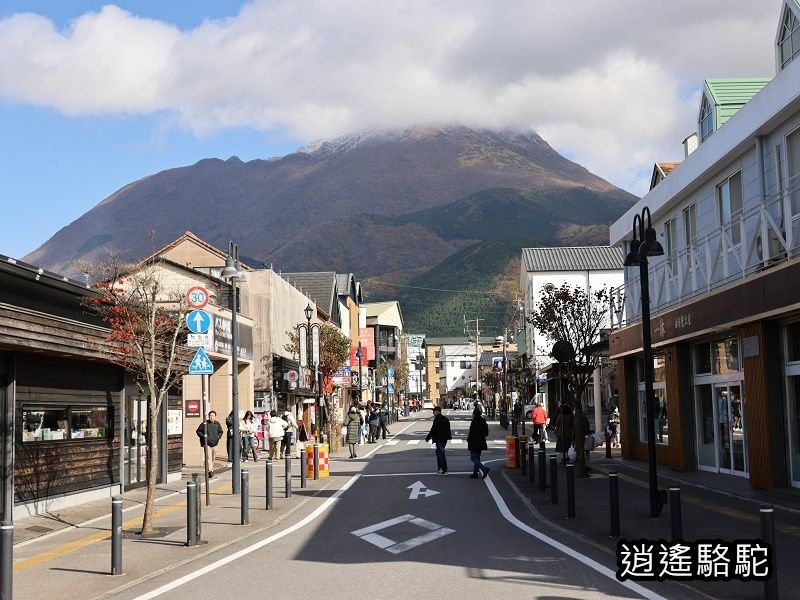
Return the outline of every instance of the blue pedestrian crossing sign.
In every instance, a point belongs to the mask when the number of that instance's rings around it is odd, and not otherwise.
[[[394,385],[390,383],[390,384],[387,385],[387,393],[392,394],[396,391],[395,390]]]
[[[194,310],[186,315],[186,324],[191,333],[198,334],[206,333],[211,325],[211,317],[205,310]]]
[[[211,375],[214,371],[214,367],[205,350],[201,347],[199,347],[189,366],[189,375]]]

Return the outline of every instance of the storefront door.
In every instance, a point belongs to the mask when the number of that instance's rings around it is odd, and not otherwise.
[[[741,475],[747,475],[745,403],[741,383],[700,384],[696,388],[695,411],[697,422],[697,431],[698,461],[700,468],[717,472]]]
[[[125,487],[136,486],[145,482],[147,470],[148,456],[147,436],[150,429],[148,425],[148,418],[147,399],[139,394],[126,396],[125,446],[124,450],[125,460]]]
[[[795,487],[800,487],[800,375],[792,375],[787,377],[787,408],[788,424],[787,431],[789,442],[789,461],[791,472],[792,485]]]

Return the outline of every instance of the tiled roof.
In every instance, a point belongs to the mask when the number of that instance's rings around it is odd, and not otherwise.
[[[621,270],[623,266],[623,260],[622,249],[618,247],[602,246],[588,246],[584,247],[522,248],[523,262],[528,272],[604,270]]]
[[[720,127],[769,83],[772,78],[739,78],[735,79],[706,79],[705,84],[715,104],[715,130]]]
[[[316,305],[320,307],[330,315],[332,313],[333,303],[336,292],[336,274],[333,272],[311,272],[307,273],[280,273],[281,277],[306,294]]]
[[[681,162],[669,161],[671,162],[658,162],[657,165],[660,170],[665,177],[669,175]]]

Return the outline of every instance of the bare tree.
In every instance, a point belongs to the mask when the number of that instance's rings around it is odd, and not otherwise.
[[[84,301],[85,307],[100,317],[110,329],[108,340],[112,347],[111,361],[123,367],[132,376],[139,390],[147,399],[150,426],[147,437],[149,464],[146,476],[147,491],[142,530],[144,536],[154,533],[153,514],[156,482],[159,464],[158,437],[154,431],[162,405],[170,390],[180,387],[190,353],[183,343],[186,334],[184,322],[187,309],[185,293],[168,287],[163,280],[155,259],[136,265],[125,265],[113,254],[109,260],[94,267],[84,267],[85,273],[91,273],[98,282],[92,286],[96,293]]]
[[[572,287],[565,283],[559,288],[551,284],[544,287],[538,302],[526,319],[550,341],[561,347],[572,348],[563,356],[553,356],[564,365],[571,403],[575,411],[574,436],[579,474],[585,475],[585,460],[583,445],[586,432],[583,399],[585,391],[595,369],[599,363],[600,351],[596,344],[600,338],[600,332],[607,325],[609,294],[605,288],[588,292],[582,287]]]

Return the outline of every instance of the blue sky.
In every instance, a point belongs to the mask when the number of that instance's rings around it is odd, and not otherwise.
[[[617,0],[564,2],[560,0],[509,0],[501,11],[483,0],[447,0],[413,3],[402,0],[122,0],[113,3],[85,0],[4,0],[0,5],[0,154],[0,253],[20,258],[121,187],[143,176],[210,157],[252,159],[283,155],[308,142],[364,129],[450,123],[538,132],[560,152],[613,183],[635,193],[644,193],[654,161],[681,159],[681,141],[695,126],[699,85],[704,77],[772,75],[772,45],[781,2],[742,0],[674,0],[660,9],[657,28],[653,25],[651,4]]]

